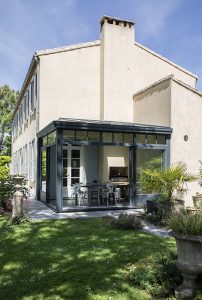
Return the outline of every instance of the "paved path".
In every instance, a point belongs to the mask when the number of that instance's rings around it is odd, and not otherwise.
[[[134,214],[138,214],[144,211],[141,209],[117,210],[96,211],[76,212],[69,212],[57,213],[52,210],[43,203],[40,201],[34,200],[34,199],[30,197],[29,199],[25,201],[25,209],[26,213],[31,219],[35,220],[58,219],[64,219],[69,218],[74,219],[78,218],[79,219],[93,218],[102,217],[118,217],[120,213]],[[144,221],[143,223],[144,223],[143,231],[153,234],[157,236],[165,237],[169,237],[168,232],[166,229],[150,224]]]

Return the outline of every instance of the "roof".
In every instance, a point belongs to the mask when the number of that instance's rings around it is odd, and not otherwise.
[[[128,132],[147,133],[166,134],[170,135],[172,132],[172,128],[163,126],[150,125],[142,124],[138,124],[130,122],[107,121],[95,120],[80,119],[64,118],[60,118],[57,120],[53,121],[50,123],[37,134],[38,137],[43,137],[57,128],[77,130],[86,130],[103,131]]]
[[[198,90],[194,88],[175,78],[173,74],[172,74],[168,76],[163,78],[160,80],[155,82],[148,86],[133,94],[133,97],[137,97],[136,96],[141,94],[158,85],[161,84],[166,81],[171,80],[177,83],[185,88],[186,88],[195,93],[199,95],[200,96],[202,96],[202,93]]]
[[[42,50],[39,50],[35,52],[35,56],[39,57],[39,56],[52,54],[64,52],[69,51],[75,50],[83,48],[90,47],[99,46],[100,44],[100,40],[95,40],[90,42],[82,43],[66,46],[54,48]]]

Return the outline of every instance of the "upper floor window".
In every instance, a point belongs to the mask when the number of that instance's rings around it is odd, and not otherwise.
[[[34,91],[34,79],[31,83],[31,94],[30,101],[31,111],[33,111],[34,107],[35,98],[34,95],[35,97],[34,93],[35,95]]]

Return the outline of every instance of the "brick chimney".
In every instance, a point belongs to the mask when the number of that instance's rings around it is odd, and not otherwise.
[[[100,110],[100,116],[101,120],[124,121],[133,121],[132,108],[133,100],[132,102],[131,80],[135,80],[132,77],[132,72],[134,56],[134,22],[124,20],[107,16],[103,16],[100,21],[101,29],[100,27],[101,35],[100,62],[100,101],[101,105]],[[116,107],[120,107],[121,104],[122,110],[118,109],[116,113]]]

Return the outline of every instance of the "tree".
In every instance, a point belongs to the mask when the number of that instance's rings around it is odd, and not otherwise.
[[[11,89],[8,85],[5,85],[0,87],[0,155],[11,155],[11,132],[12,116],[17,100],[18,93]]]

